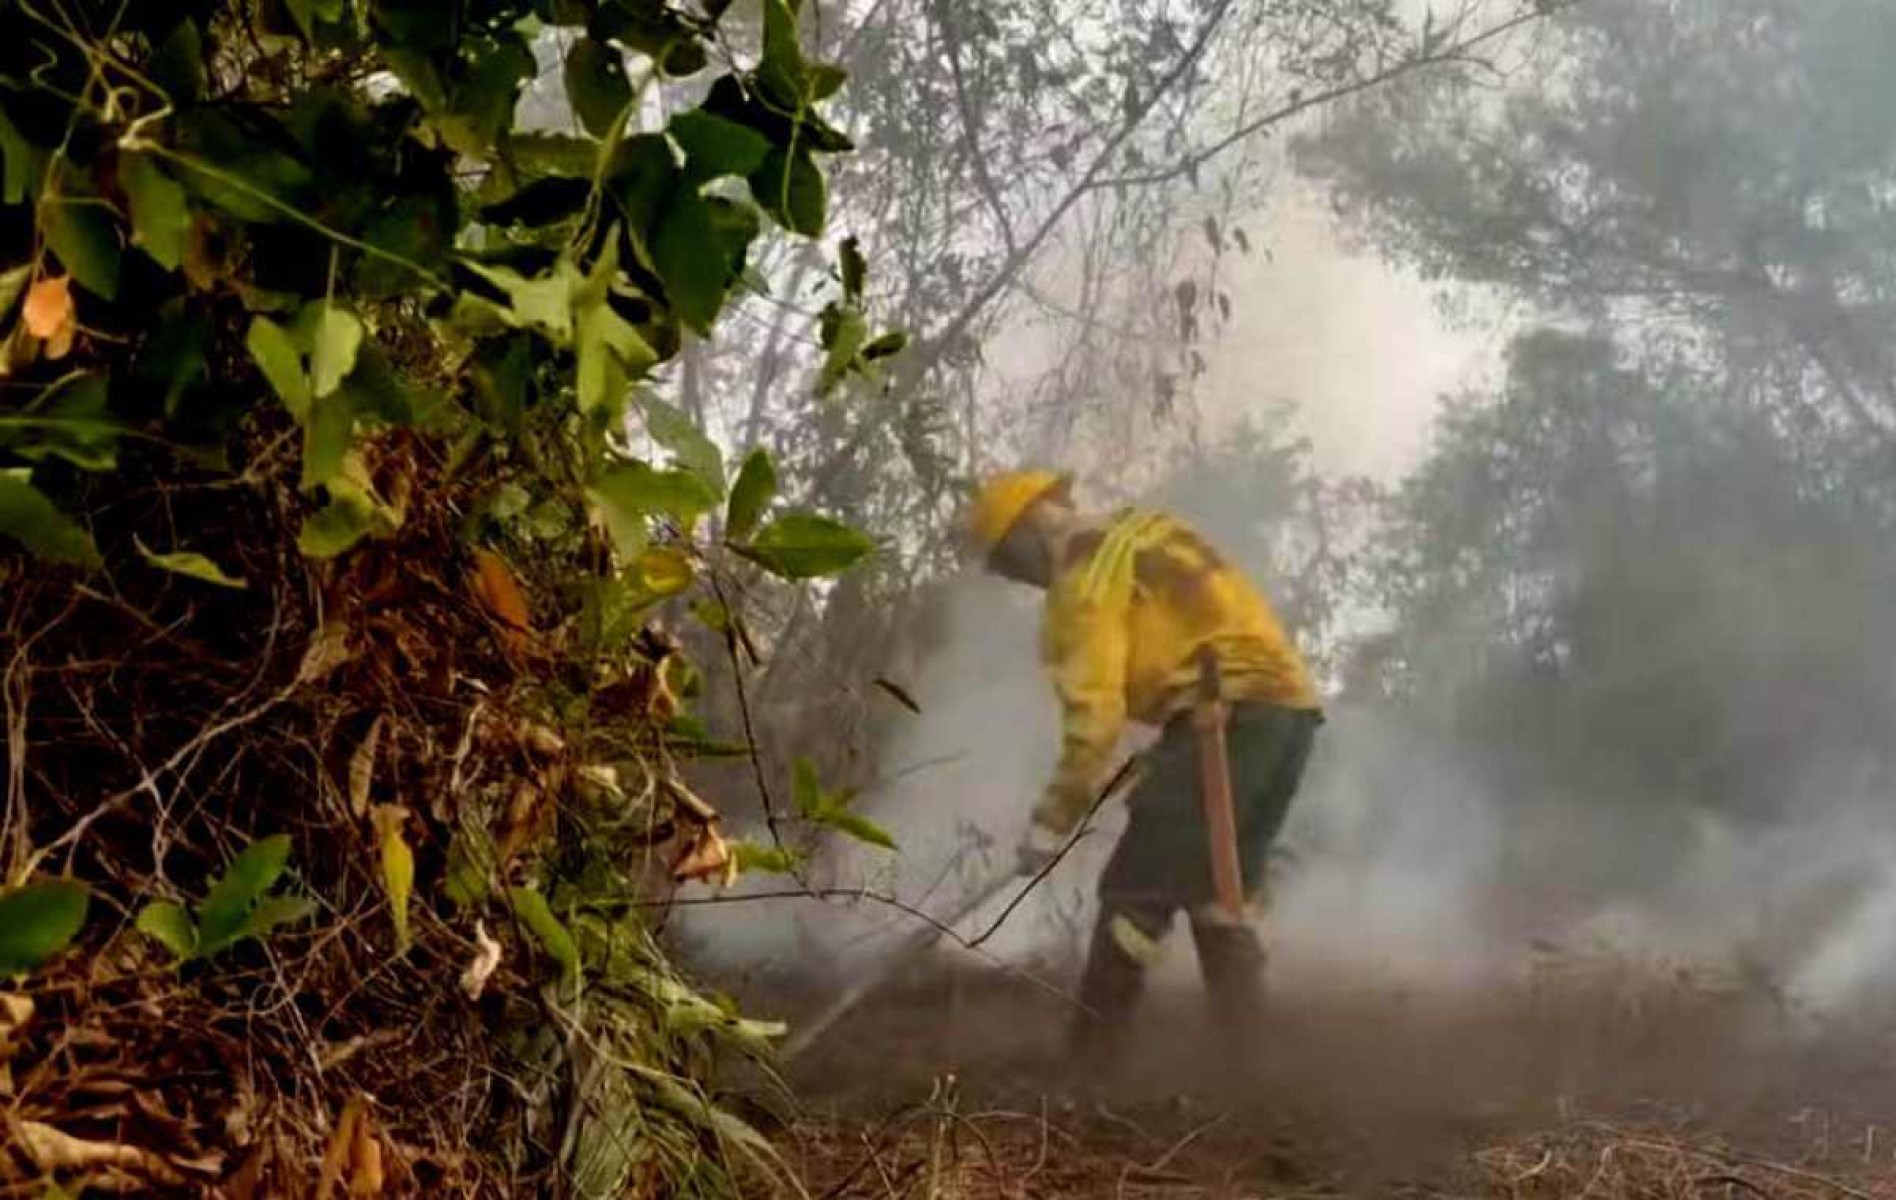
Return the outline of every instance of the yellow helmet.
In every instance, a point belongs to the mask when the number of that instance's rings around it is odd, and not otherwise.
[[[976,494],[968,518],[968,535],[975,551],[983,557],[990,556],[1035,503],[1050,497],[1063,497],[1071,485],[1071,476],[1046,470],[1022,470],[1002,474],[988,481]]]

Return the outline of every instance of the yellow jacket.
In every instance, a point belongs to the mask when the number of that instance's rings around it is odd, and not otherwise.
[[[1101,527],[1078,535],[1069,545],[1048,594],[1042,645],[1063,709],[1064,734],[1060,764],[1035,821],[1061,834],[1072,829],[1089,808],[1128,719],[1156,727],[1191,704],[1198,679],[1198,650],[1209,643],[1218,655],[1227,700],[1260,700],[1290,708],[1315,710],[1320,703],[1306,667],[1264,595],[1188,526],[1163,514],[1123,509]]]

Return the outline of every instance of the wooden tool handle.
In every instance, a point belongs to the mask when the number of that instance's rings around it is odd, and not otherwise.
[[[1243,919],[1243,884],[1237,844],[1237,832],[1226,741],[1226,713],[1222,698],[1222,677],[1215,651],[1206,645],[1198,651],[1199,679],[1196,717],[1201,803],[1206,823],[1211,874],[1217,906],[1234,923]]]

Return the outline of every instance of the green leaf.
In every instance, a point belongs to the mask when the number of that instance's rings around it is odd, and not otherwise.
[[[800,146],[793,153],[781,147],[773,147],[759,168],[749,176],[750,189],[759,206],[787,230],[812,237],[820,237],[825,227],[827,208],[827,182],[807,150]]]
[[[51,387],[34,408],[0,423],[0,443],[31,462],[57,456],[87,471],[103,471],[115,468],[117,440],[122,429],[108,414],[109,388],[107,377],[94,371],[66,377]],[[7,435],[8,426],[17,432]]]
[[[221,877],[213,884],[199,908],[199,938],[205,954],[214,953],[240,936],[253,910],[286,869],[292,845],[288,834],[276,834],[254,841],[233,859]]]
[[[454,413],[446,401],[437,395],[431,401],[427,392],[411,390],[396,373],[388,358],[372,340],[362,342],[353,370],[328,400],[344,405],[359,420],[377,421],[393,427],[419,426],[428,415],[426,411],[431,403],[445,406],[433,416],[446,422],[444,432],[454,426]]]
[[[656,599],[675,595],[689,587],[695,577],[695,571],[690,560],[677,549],[668,546],[648,547],[639,557],[636,564],[638,578],[644,591]]]
[[[799,112],[804,108],[808,92],[803,55],[797,28],[796,7],[787,0],[763,0],[764,31],[762,59],[757,69],[757,79],[768,99],[787,112]]]
[[[310,350],[310,376],[313,398],[320,399],[333,393],[354,368],[363,343],[364,329],[357,317],[331,301],[321,301],[308,306],[298,320],[307,319],[311,325],[308,343]]]
[[[246,338],[246,347],[262,373],[293,418],[300,423],[307,419],[312,400],[310,383],[302,365],[301,355],[287,331],[266,317],[258,316],[252,319]]]
[[[186,18],[179,21],[153,52],[149,68],[150,77],[165,94],[168,101],[175,107],[190,103],[200,98],[206,90],[202,37],[196,21]]]
[[[696,423],[681,410],[655,397],[647,396],[642,403],[648,432],[657,443],[672,454],[675,464],[697,475],[717,495],[722,496],[724,485],[724,471],[721,451]]]
[[[770,141],[751,128],[700,109],[692,109],[673,115],[666,130],[685,155],[685,174],[695,183],[729,176],[745,177],[758,169],[770,150]]]
[[[608,470],[590,490],[592,497],[606,512],[610,521],[615,514],[622,520],[635,521],[643,528],[644,518],[660,515],[669,516],[688,530],[704,512],[716,505],[717,498],[705,482],[692,472],[680,470],[660,471],[643,462],[632,461]]]
[[[316,30],[318,22],[335,23],[342,20],[345,10],[344,0],[284,0],[285,5],[306,37],[312,36]]]
[[[867,263],[861,251],[858,239],[852,236],[843,240],[840,249],[840,273],[845,299],[852,304],[860,304],[867,278]]]
[[[886,831],[867,818],[853,812],[838,808],[827,811],[819,818],[819,823],[860,841],[893,851],[897,849],[896,843]]]
[[[298,549],[307,557],[320,560],[336,557],[350,549],[375,528],[377,515],[374,498],[359,488],[339,478],[329,481],[330,498],[324,507],[306,519],[298,537]]]
[[[562,257],[548,273],[529,279],[508,268],[464,261],[467,268],[506,294],[509,307],[502,311],[510,323],[520,327],[537,329],[546,334],[557,344],[564,346],[570,342],[573,332],[574,292],[584,280],[570,260]]]
[[[212,347],[213,329],[208,314],[181,295],[161,306],[149,331],[139,346],[134,361],[133,376],[145,394],[158,394],[160,406],[167,418],[177,417],[184,398],[206,375]]]
[[[819,375],[819,390],[826,393],[834,389],[857,364],[858,357],[867,340],[868,330],[866,319],[854,304],[832,305],[825,307],[820,319],[821,341],[826,353]]]
[[[449,96],[449,111],[435,122],[445,142],[458,153],[480,157],[511,127],[522,83],[535,77],[538,66],[528,46],[515,35],[486,44],[471,42],[477,48],[471,62]]]
[[[813,761],[799,756],[793,764],[793,796],[799,815],[807,819],[813,819],[823,814],[824,800]]]
[[[742,742],[719,741],[713,737],[703,722],[687,714],[680,713],[673,716],[666,727],[666,748],[668,752],[684,757],[696,759],[747,759],[751,748]]]
[[[74,520],[59,511],[47,497],[19,474],[0,471],[0,535],[14,540],[40,558],[95,569],[102,561],[90,534]]]
[[[746,840],[740,840],[728,843],[729,849],[735,859],[740,872],[753,871],[772,874],[790,875],[796,872],[800,864],[799,856],[789,847],[769,846]]]
[[[131,153],[120,158],[119,180],[130,201],[134,241],[156,262],[168,270],[175,270],[181,263],[190,223],[190,216],[184,187],[166,174],[147,154]]]
[[[527,172],[572,177],[584,181],[590,192],[590,177],[595,167],[598,148],[596,143],[586,138],[564,134],[533,132],[514,132],[508,137],[507,148],[518,167]]]
[[[198,946],[198,931],[183,907],[167,901],[154,901],[143,908],[136,919],[135,928],[160,943],[180,962],[196,957]]]
[[[304,442],[301,486],[306,492],[331,482],[340,475],[353,438],[355,415],[349,396],[338,393],[314,401],[303,424]]]
[[[443,893],[457,907],[466,908],[484,901],[490,892],[490,873],[495,860],[495,847],[485,829],[466,823],[451,839],[441,885]]]
[[[832,519],[808,513],[789,513],[766,525],[749,543],[733,546],[734,550],[772,573],[788,579],[805,579],[835,574],[854,564],[874,550],[874,544],[865,534]]]
[[[135,546],[143,558],[152,565],[160,569],[226,588],[243,589],[247,587],[246,581],[227,574],[211,559],[199,553],[189,551],[153,552],[139,539],[134,537]]]
[[[623,318],[608,304],[602,303],[584,310],[579,319],[576,352],[575,382],[580,411],[611,419],[620,414],[633,379],[641,377],[657,362],[657,354],[633,326]]]
[[[897,355],[908,346],[908,336],[905,332],[897,330],[882,334],[862,347],[859,357],[865,362],[872,362]]]
[[[579,949],[571,934],[553,913],[545,897],[532,887],[513,887],[509,894],[514,912],[528,931],[532,933],[543,949],[561,967],[563,982],[574,983],[578,982],[581,966]]]
[[[679,318],[701,332],[708,332],[724,303],[730,280],[729,260],[717,250],[719,238],[711,210],[704,199],[684,188],[675,193],[660,217],[651,245],[652,262],[665,286],[665,292]]]
[[[9,315],[25,291],[32,277],[33,267],[31,263],[26,263],[8,270],[0,275],[0,320]]]
[[[764,448],[756,448],[746,457],[731,492],[726,516],[724,536],[729,540],[742,541],[751,535],[777,490],[777,480],[773,464]]]
[[[849,72],[842,67],[826,63],[815,63],[807,65],[806,72],[810,99],[814,102],[825,100],[836,94],[848,80]]]
[[[58,197],[46,204],[42,210],[42,233],[62,264],[78,283],[103,299],[116,299],[121,267],[121,249],[110,209],[97,199]]]
[[[319,910],[314,901],[305,897],[283,896],[266,896],[259,901],[256,906],[246,917],[233,938],[222,946],[206,945],[204,953],[208,955],[246,939],[264,939],[277,928],[306,920]]]
[[[0,889],[0,979],[36,970],[68,946],[83,928],[89,904],[89,889],[83,884],[71,879],[48,879],[9,889]]]
[[[633,97],[620,52],[608,44],[588,36],[577,40],[568,50],[564,66],[563,77],[567,95],[584,128],[596,137],[605,138],[612,132],[621,114],[630,106]]]
[[[576,317],[576,387],[580,409],[606,427],[617,427],[632,380],[643,376],[658,361],[658,355],[634,327],[615,310],[609,300],[610,283],[617,274],[617,236],[610,237],[610,248],[573,289],[572,304]]]
[[[0,111],[0,157],[4,157],[4,187],[0,189],[0,201],[8,205],[19,205],[38,193],[47,152],[24,137],[7,117],[4,111]]]

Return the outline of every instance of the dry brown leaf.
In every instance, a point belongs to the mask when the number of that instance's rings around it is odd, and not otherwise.
[[[536,756],[545,759],[554,759],[559,757],[565,752],[565,743],[555,731],[537,723],[525,722],[518,729],[519,740],[524,747]]]
[[[483,922],[477,920],[475,926],[476,954],[460,977],[460,986],[470,1001],[478,1001],[487,983],[499,966],[502,956],[502,946],[486,932]]]
[[[326,1146],[315,1196],[317,1200],[328,1200],[338,1184],[342,1182],[344,1172],[352,1167],[357,1125],[362,1118],[365,1098],[360,1093],[346,1103]]]
[[[312,638],[298,671],[297,682],[305,685],[319,682],[352,658],[348,626],[339,618],[333,616],[327,619]]]
[[[515,855],[531,841],[540,823],[543,810],[547,807],[542,802],[546,794],[541,787],[530,781],[523,781],[515,790],[503,819],[502,829],[496,844],[497,860],[503,867],[511,863]]]
[[[382,1146],[375,1132],[371,1115],[365,1110],[357,1120],[351,1156],[351,1167],[348,1194],[352,1197],[375,1197],[384,1193],[385,1177]]]
[[[0,995],[0,1099],[14,1095],[14,1082],[11,1071],[10,1060],[15,1052],[16,1035],[32,1020],[35,1010],[34,1003],[29,997],[9,993]]]
[[[725,877],[735,860],[715,823],[704,825],[671,867],[673,876],[677,881],[700,880]]]
[[[670,800],[689,817],[702,825],[710,825],[719,821],[719,813],[714,807],[697,795],[681,780],[674,774],[668,774],[660,778],[659,783]]]
[[[506,631],[505,639],[511,649],[523,649],[526,635],[532,632],[530,608],[512,569],[498,554],[486,549],[476,549],[474,553],[475,567],[472,583],[475,595],[485,609]]]
[[[69,346],[76,319],[75,303],[72,296],[70,275],[42,277],[29,287],[22,311],[24,323],[33,336],[50,342],[63,337]]]
[[[184,1179],[158,1156],[142,1148],[122,1143],[77,1138],[43,1122],[19,1119],[9,1122],[13,1140],[37,1169],[43,1172],[125,1172],[171,1186],[181,1185]]]
[[[7,993],[0,995],[0,1064],[5,1063],[12,1055],[14,1036],[30,1022],[35,1012],[35,1005],[31,998],[23,995]]]
[[[225,1194],[232,1200],[255,1200],[259,1196],[270,1147],[267,1142],[256,1147],[224,1184]]]
[[[385,714],[378,713],[370,725],[361,742],[351,756],[348,769],[348,791],[351,814],[360,819],[368,814],[378,750]]]

